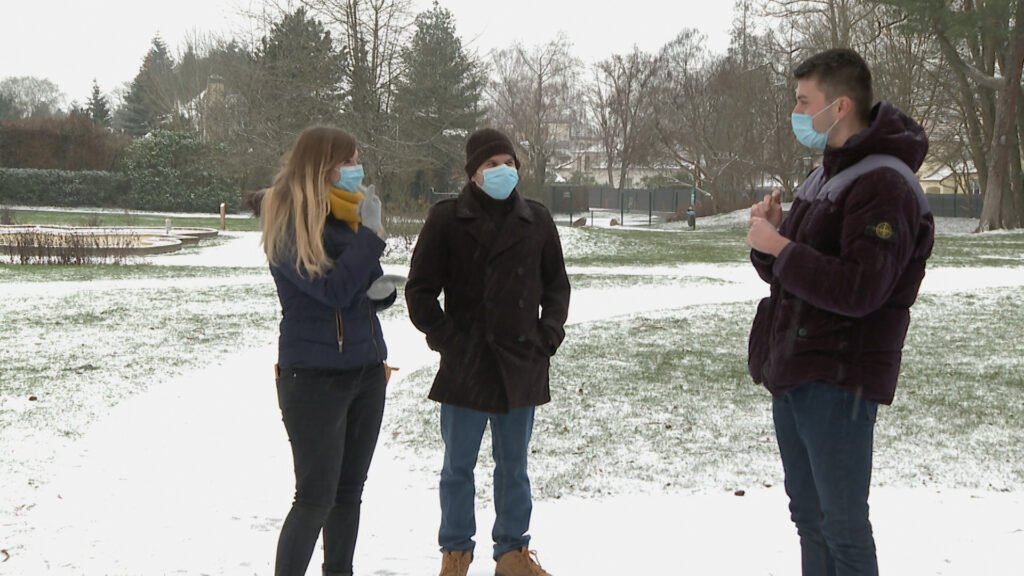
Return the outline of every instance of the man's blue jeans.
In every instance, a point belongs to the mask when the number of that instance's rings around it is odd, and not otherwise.
[[[777,438],[785,475],[785,487],[790,500],[791,516],[800,537],[803,576],[877,576],[878,570],[874,540],[869,519],[868,498],[872,464],[873,432],[878,403],[861,398],[854,390],[830,384],[810,382],[773,398],[773,414]]]
[[[535,408],[531,407],[514,409],[506,414],[494,414],[442,403],[440,416],[441,434],[446,448],[440,484],[441,524],[439,532],[439,543],[442,551],[473,551],[475,544],[473,537],[476,532],[474,471],[485,427],[490,421],[492,440],[492,453],[495,464],[494,477],[494,502],[496,517],[492,532],[495,559],[507,552],[528,546],[529,540],[528,532],[532,508],[530,484],[527,472],[528,445],[532,434]]]

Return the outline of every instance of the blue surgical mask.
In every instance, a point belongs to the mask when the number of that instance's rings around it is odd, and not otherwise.
[[[339,178],[332,183],[339,188],[350,192],[354,192],[358,191],[362,183],[364,176],[363,168],[361,164],[350,166],[341,166]]]
[[[814,129],[813,124],[813,119],[833,106],[839,100],[834,100],[833,102],[813,116],[808,114],[794,113],[791,116],[792,130],[798,141],[805,146],[812,149],[821,150],[825,149],[828,141],[828,135],[832,128],[838,123],[838,118],[826,132],[822,133]]]
[[[516,169],[507,165],[503,165],[483,170],[483,184],[481,188],[489,196],[497,200],[504,200],[508,198],[517,185],[519,177]]]

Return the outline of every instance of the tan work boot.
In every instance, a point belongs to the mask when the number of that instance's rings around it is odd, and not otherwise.
[[[472,559],[472,553],[469,551],[447,551],[443,552],[441,572],[439,576],[466,576]]]
[[[547,572],[541,568],[535,551],[529,551],[526,547],[508,552],[498,558],[495,572],[495,576],[552,576]]]

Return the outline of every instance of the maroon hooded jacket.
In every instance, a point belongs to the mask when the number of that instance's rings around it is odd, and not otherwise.
[[[934,241],[934,218],[923,205],[918,192],[893,168],[878,168],[858,178],[837,197],[809,197],[799,193],[778,231],[792,241],[777,258],[754,250],[750,258],[760,277],[771,285],[771,296],[760,301],[749,338],[748,368],[753,379],[776,395],[806,383],[827,382],[853,389],[865,398],[889,405],[893,401],[904,343],[910,319],[909,309],[916,299]],[[924,129],[889,103],[881,102],[872,109],[870,127],[850,138],[843,147],[826,149],[822,166],[826,181],[870,154],[888,154],[901,160],[916,173],[929,149]]]

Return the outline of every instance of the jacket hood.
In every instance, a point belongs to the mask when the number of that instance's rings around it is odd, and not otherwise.
[[[898,158],[908,165],[916,173],[924,160],[928,150],[928,139],[923,128],[916,122],[889,102],[882,101],[875,105],[871,110],[869,127],[853,136],[840,148],[829,148],[825,151],[824,164],[827,174],[832,175],[853,164],[870,154],[887,154]]]

